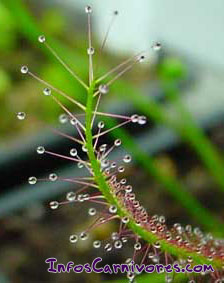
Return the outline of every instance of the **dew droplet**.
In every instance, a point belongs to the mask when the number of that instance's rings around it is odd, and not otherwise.
[[[84,146],[83,144],[82,149],[83,150],[81,151],[86,152],[88,151],[85,144]]]
[[[138,123],[139,125],[143,125],[146,124],[147,120],[145,116],[139,116],[138,119]]]
[[[55,182],[58,178],[57,174],[53,173],[52,172],[49,176],[49,180],[54,182],[54,180]]]
[[[85,13],[89,14],[92,13],[92,7],[88,5],[85,7]]]
[[[111,168],[115,168],[117,166],[116,162],[112,162],[111,164]]]
[[[92,216],[96,215],[96,211],[97,212],[95,208],[89,208],[88,213],[91,217]]]
[[[134,245],[134,249],[136,250],[140,250],[141,248],[142,247],[140,242],[136,242]]]
[[[131,120],[133,123],[137,123],[138,121],[138,117],[140,117],[136,114],[135,114],[131,116]]]
[[[17,115],[18,120],[24,120],[26,117],[26,113],[24,112],[18,112]]]
[[[61,114],[59,117],[59,122],[62,124],[64,124],[68,122],[68,116],[65,114]]]
[[[108,252],[112,250],[112,245],[109,243],[107,243],[104,248],[106,252]]]
[[[21,69],[21,73],[23,74],[27,74],[29,70],[27,66],[22,66]]]
[[[36,151],[37,151],[38,154],[44,154],[45,150],[46,149],[42,146],[38,146]]]
[[[116,240],[118,241],[115,241],[114,246],[116,249],[121,249],[123,245],[121,241],[120,240]]]
[[[121,167],[118,167],[118,172],[121,173],[125,171],[125,168],[123,166],[119,166]]]
[[[137,60],[139,60],[137,61],[141,63],[145,60],[145,56],[143,55],[142,55],[140,56],[139,56]]]
[[[92,47],[91,47],[87,49],[87,54],[89,55],[93,55],[95,53],[95,49]]]
[[[37,183],[37,178],[33,176],[31,177],[29,177],[28,182],[29,184],[33,185]]]
[[[160,50],[162,46],[160,42],[157,42],[153,44],[152,49],[155,51],[159,51]]]
[[[114,141],[114,145],[117,147],[121,145],[121,140],[119,139],[117,139]]]
[[[125,216],[121,219],[122,223],[127,224],[129,222],[129,218],[126,216]]]
[[[66,195],[66,199],[69,201],[74,201],[76,198],[76,194],[73,192],[68,192]]]
[[[56,201],[51,201],[49,204],[50,208],[53,210],[57,209],[59,207],[59,203]]]
[[[83,166],[84,166],[82,162],[78,162],[77,165],[79,169],[83,168]]]
[[[44,43],[46,40],[45,36],[44,35],[40,35],[38,38],[38,40],[40,43]]]
[[[88,239],[88,234],[86,232],[82,232],[80,235],[80,239],[84,241]]]
[[[96,248],[100,248],[101,246],[101,241],[97,240],[93,242],[93,247]]]
[[[111,235],[111,239],[114,241],[119,239],[119,235],[118,232],[113,232]]]
[[[127,188],[124,190],[128,193],[132,192],[132,187],[133,186],[129,185],[125,187]]]
[[[101,129],[103,129],[105,125],[103,121],[100,121],[98,124],[98,128]]]
[[[131,161],[131,155],[125,155],[123,159],[124,162],[126,163],[130,163]]]
[[[71,125],[75,126],[76,124],[77,126],[78,122],[77,117],[76,119],[75,117],[70,120]]]
[[[70,150],[70,155],[74,157],[77,156],[77,149],[73,148]]]
[[[46,96],[50,96],[51,94],[51,89],[49,88],[44,88],[43,90],[43,94]]]
[[[115,205],[111,205],[109,208],[109,212],[114,214],[115,213],[117,212],[117,207]]]
[[[78,240],[78,236],[75,234],[71,235],[70,234],[69,241],[72,243],[76,243]]]
[[[102,94],[107,94],[109,91],[109,87],[105,84],[103,84],[99,86],[99,92]]]

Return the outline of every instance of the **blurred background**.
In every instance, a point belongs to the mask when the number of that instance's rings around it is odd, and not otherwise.
[[[56,0],[1,0],[0,5],[0,178],[1,185],[0,198],[0,220],[1,224],[0,239],[0,282],[85,282],[118,281],[120,275],[79,274],[49,274],[44,260],[49,257],[56,257],[58,262],[65,263],[71,260],[80,264],[89,262],[97,256],[103,257],[104,264],[124,262],[134,252],[132,243],[118,252],[105,253],[103,249],[97,250],[92,249],[92,240],[97,239],[106,240],[117,227],[117,223],[109,224],[93,231],[88,241],[83,244],[72,245],[69,241],[69,235],[81,231],[93,221],[88,215],[88,205],[66,205],[55,211],[50,210],[48,203],[52,200],[65,200],[65,193],[78,188],[73,185],[61,182],[39,182],[34,186],[29,185],[27,181],[30,176],[43,178],[54,172],[61,176],[82,176],[82,170],[70,162],[36,154],[36,147],[42,145],[52,151],[67,155],[74,144],[69,140],[52,133],[52,127],[74,136],[78,135],[68,123],[58,123],[63,112],[51,99],[42,95],[43,86],[32,78],[21,74],[20,69],[21,65],[28,65],[30,70],[83,103],[85,103],[85,91],[63,68],[48,51],[36,40],[40,34],[45,34],[50,44],[65,61],[80,74],[83,80],[88,81],[87,34],[87,19],[83,9],[87,3],[93,6],[93,33],[96,56],[112,17],[113,11],[118,10],[119,14],[112,28],[103,54],[100,59],[99,74],[102,74],[126,58],[143,50],[149,50],[146,62],[136,67],[115,83],[101,105],[101,110],[127,115],[136,113],[147,116],[148,123],[142,127],[128,126],[107,136],[101,143],[112,143],[117,136],[123,140],[122,149],[113,152],[113,159],[127,152],[133,155],[133,163],[127,167],[124,175],[133,186],[138,198],[151,214],[165,215],[168,224],[178,223],[196,225],[206,232],[211,232],[218,238],[223,238],[224,230],[224,153],[224,60],[223,56],[224,46],[223,32],[224,24],[223,10],[224,4],[223,0],[207,1],[142,0],[126,1],[110,0],[106,1]],[[145,282],[165,282],[161,278],[155,275],[149,275]],[[150,48],[156,40],[162,44],[162,49],[158,52],[153,52]],[[66,100],[62,99],[63,104],[76,114],[78,109]],[[16,117],[18,112],[26,112],[26,119],[20,120]],[[105,119],[106,125],[110,125],[112,121]]]

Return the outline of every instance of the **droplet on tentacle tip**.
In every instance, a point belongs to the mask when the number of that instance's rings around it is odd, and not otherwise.
[[[83,168],[84,166],[82,162],[78,162],[77,165],[79,169]]]
[[[131,155],[128,154],[124,156],[123,161],[126,163],[130,163],[132,158],[131,159]]]
[[[85,12],[88,14],[92,13],[92,7],[88,5],[85,7]]]
[[[44,154],[45,150],[46,149],[42,146],[38,146],[36,151],[37,151],[38,154]]]
[[[146,56],[142,55],[140,56],[139,56],[137,60],[139,60],[137,61],[141,63],[144,62],[145,58],[145,57]]]
[[[100,248],[101,246],[101,241],[97,240],[93,242],[93,247],[96,248]]]
[[[115,205],[111,205],[109,208],[109,212],[114,214],[115,213],[117,212],[117,207]]]
[[[134,114],[131,116],[131,120],[133,123],[137,123],[138,121],[138,117],[140,117],[136,114]]]
[[[46,40],[45,36],[44,35],[40,35],[38,38],[38,40],[40,43],[44,43]]]
[[[58,178],[57,174],[53,173],[52,172],[49,176],[49,180],[53,182],[57,180]]]
[[[96,211],[97,212],[95,208],[89,208],[88,213],[91,217],[92,216],[96,215]]]
[[[76,243],[78,240],[78,236],[74,234],[72,235],[70,235],[69,239],[71,243]]]
[[[123,245],[121,241],[120,240],[116,240],[118,241],[115,241],[114,246],[116,249],[121,249]]]
[[[37,183],[37,178],[33,176],[31,177],[29,177],[28,182],[29,184],[33,185]]]
[[[93,55],[95,53],[95,49],[93,47],[89,47],[87,50],[87,54],[89,55]]]
[[[105,84],[103,84],[99,86],[99,92],[102,94],[107,94],[109,91],[109,87]]]
[[[134,244],[134,249],[136,250],[140,250],[141,248],[142,247],[140,242],[138,242]]]
[[[74,201],[76,198],[76,194],[73,192],[68,192],[66,195],[66,199],[69,201]]]
[[[66,114],[62,114],[58,116],[60,117],[58,118],[60,123],[63,124],[67,123],[68,121],[68,116]]]
[[[114,141],[114,145],[117,147],[121,145],[121,140],[119,139],[117,139]]]
[[[137,121],[139,125],[143,125],[146,124],[147,120],[148,119],[144,116],[139,116]]]
[[[78,122],[77,117],[76,119],[75,117],[70,120],[71,125],[75,126],[76,124],[77,126]]]
[[[24,120],[26,117],[26,113],[24,112],[18,112],[17,115],[18,120]]]
[[[23,65],[25,66],[22,66],[20,70],[22,74],[27,74],[29,70],[27,66]]]
[[[152,49],[155,51],[159,51],[160,50],[162,46],[160,42],[156,42],[152,45]]]
[[[103,129],[105,125],[103,121],[100,121],[98,124],[98,128],[101,129]]]
[[[53,210],[57,209],[59,207],[59,203],[56,201],[51,201],[49,204],[50,208]]]
[[[84,241],[88,239],[88,234],[86,232],[82,232],[80,235],[80,239]]]
[[[104,248],[106,252],[108,252],[112,250],[112,245],[109,243],[107,243]]]
[[[49,88],[44,88],[43,90],[43,94],[46,96],[50,96],[51,94],[51,89]]]
[[[73,148],[70,150],[70,155],[74,157],[77,156],[77,149]]]

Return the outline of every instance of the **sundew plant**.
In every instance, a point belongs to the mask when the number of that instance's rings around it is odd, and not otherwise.
[[[52,172],[47,179],[38,179],[34,176],[29,178],[29,183],[33,185],[40,181],[50,181],[54,182],[58,180],[73,183],[79,186],[79,189],[68,193],[64,202],[52,200],[49,205],[54,210],[65,204],[81,204],[85,202],[99,204],[102,209],[97,212],[95,208],[89,207],[89,215],[95,216],[94,222],[83,231],[69,236],[72,245],[79,241],[85,241],[93,229],[111,221],[119,221],[119,230],[113,233],[107,241],[94,240],[93,248],[102,249],[106,252],[113,252],[124,247],[128,241],[133,244],[133,255],[126,260],[127,265],[135,263],[149,265],[161,264],[168,265],[178,264],[184,267],[187,263],[191,266],[208,264],[213,266],[214,271],[209,270],[206,274],[200,271],[191,273],[167,273],[160,282],[204,282],[205,275],[212,282],[219,283],[224,281],[224,246],[223,241],[217,239],[210,234],[204,234],[198,227],[194,228],[190,225],[183,227],[179,222],[170,227],[166,223],[166,216],[152,215],[139,203],[132,187],[125,178],[119,176],[125,171],[125,164],[130,163],[132,158],[128,153],[116,161],[110,159],[111,152],[117,147],[122,146],[122,140],[118,137],[113,144],[101,144],[101,138],[110,133],[114,130],[128,124],[136,124],[140,127],[146,123],[146,117],[136,114],[129,116],[100,112],[100,103],[104,96],[112,95],[109,87],[124,74],[147,58],[149,49],[127,59],[104,74],[98,77],[98,62],[94,60],[96,53],[101,56],[106,43],[113,21],[119,12],[115,11],[105,37],[99,50],[95,50],[92,41],[91,23],[92,9],[89,5],[85,9],[88,25],[88,38],[87,55],[89,59],[89,67],[88,82],[85,82],[82,78],[63,61],[48,41],[43,34],[38,37],[39,43],[45,46],[71,75],[79,82],[86,92],[86,103],[84,104],[42,79],[26,66],[21,66],[21,73],[32,77],[44,85],[43,94],[61,107],[64,112],[60,117],[62,123],[68,120],[78,133],[78,138],[56,131],[62,136],[74,142],[74,146],[70,151],[70,156],[63,155],[41,145],[37,149],[37,153],[41,155],[48,155],[76,162],[80,169],[85,170],[86,176],[77,178],[64,178]],[[80,109],[79,113],[73,113],[60,101],[60,97],[66,98]],[[100,117],[116,118],[120,123],[108,128],[106,123],[100,120]],[[132,282],[142,276],[136,271],[127,273],[127,280]],[[155,42],[150,49],[154,52],[159,52],[162,44]],[[75,144],[81,145],[82,150],[87,158],[81,158]],[[23,111],[17,114],[18,119],[22,120],[27,116]],[[146,276],[143,282],[149,282]]]

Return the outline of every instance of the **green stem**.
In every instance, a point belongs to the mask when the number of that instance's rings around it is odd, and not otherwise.
[[[133,232],[135,234],[150,244],[159,241],[163,251],[168,253],[179,258],[185,258],[189,256],[193,258],[195,264],[212,264],[205,256],[197,254],[196,252],[190,252],[184,248],[180,247],[175,244],[171,243],[164,239],[162,239],[157,235],[149,231],[142,227],[137,225],[137,224],[130,214],[114,195],[111,191],[109,186],[105,179],[104,175],[102,174],[100,165],[96,158],[94,151],[93,144],[93,140],[92,129],[91,124],[92,120],[93,104],[94,106],[93,98],[95,86],[95,81],[90,86],[88,91],[88,95],[86,109],[86,146],[88,153],[88,155],[94,175],[95,180],[98,185],[100,190],[108,202],[108,203],[117,207],[117,214],[120,218],[124,216],[128,216],[130,220],[128,226]],[[220,268],[223,264],[221,260],[215,259],[212,263],[213,267]]]

